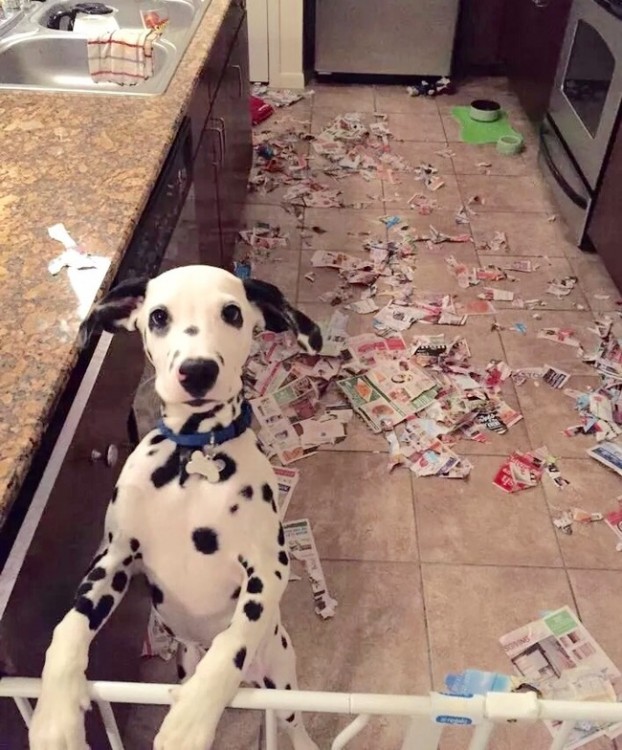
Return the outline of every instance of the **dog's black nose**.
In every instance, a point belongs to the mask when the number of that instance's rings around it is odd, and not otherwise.
[[[196,398],[202,397],[214,384],[219,374],[219,367],[217,362],[211,359],[195,358],[191,358],[183,361],[179,367],[179,379],[184,389],[192,396]]]

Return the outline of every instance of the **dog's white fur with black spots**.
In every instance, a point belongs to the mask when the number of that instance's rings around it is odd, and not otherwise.
[[[224,270],[201,265],[173,269],[151,280],[132,280],[115,287],[92,311],[82,330],[86,338],[95,329],[140,331],[146,355],[156,370],[155,388],[163,404],[163,425],[149,433],[130,456],[122,470],[107,512],[102,544],[77,592],[74,605],[54,631],[43,669],[43,684],[30,729],[30,750],[86,750],[84,713],[89,707],[86,673],[90,643],[121,600],[132,576],[144,572],[151,586],[153,603],[161,620],[180,642],[178,668],[182,684],[175,692],[172,705],[155,739],[154,750],[209,750],[221,715],[242,682],[269,688],[296,689],[295,652],[280,618],[279,603],[287,583],[290,566],[276,501],[277,485],[272,467],[259,448],[251,428],[215,448],[219,474],[216,482],[186,469],[193,450],[179,445],[174,436],[217,431],[237,421],[243,408],[242,371],[251,349],[253,332],[257,325],[275,331],[293,330],[307,352],[321,350],[321,332],[311,320],[291,306],[276,287],[256,280],[242,281]],[[317,750],[297,713],[281,712],[280,718],[296,750]]]

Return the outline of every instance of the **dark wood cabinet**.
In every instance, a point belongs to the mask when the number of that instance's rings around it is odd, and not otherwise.
[[[195,210],[196,224],[198,233],[199,261],[211,265],[222,265],[223,258],[220,231],[218,184],[218,172],[221,167],[220,162],[224,148],[221,118],[216,107],[204,127],[201,143],[194,165],[194,180]]]
[[[245,10],[241,4],[233,3],[224,21],[212,52],[204,68],[190,108],[193,136],[199,140],[195,155],[194,173],[195,179],[195,203],[200,262],[231,269],[235,239],[238,227],[240,208],[244,201],[248,176],[252,158],[252,144],[249,99],[248,35]]]
[[[239,227],[240,211],[246,197],[248,177],[252,159],[251,127],[249,101],[250,94],[248,56],[248,39],[246,23],[240,29],[233,47],[221,81],[221,98],[224,104],[224,157],[218,183],[220,211],[220,226],[225,264],[230,265]]]
[[[502,37],[507,0],[462,0],[456,40],[454,60],[454,73],[460,76],[499,73],[503,62]]]
[[[615,284],[622,294],[622,244],[620,240],[620,187],[622,183],[622,123],[618,122],[618,127],[605,168],[602,179],[594,200],[594,206],[587,227],[587,235],[591,244],[601,257]]]
[[[572,0],[515,0],[507,3],[504,22],[503,45],[505,67],[511,83],[520,100],[522,106],[530,119],[536,123],[540,122],[545,114],[554,80]]]

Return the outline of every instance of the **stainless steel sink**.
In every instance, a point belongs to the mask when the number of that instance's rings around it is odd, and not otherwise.
[[[154,5],[160,13],[168,15],[169,21],[162,36],[154,45],[154,74],[151,78],[132,87],[121,86],[111,83],[95,83],[89,75],[87,59],[87,37],[76,32],[52,30],[45,28],[49,17],[58,10],[69,7],[70,3],[45,4],[28,11],[8,32],[0,35],[0,89],[11,89],[98,93],[113,95],[150,96],[161,94],[166,90],[184,53],[207,9],[211,0],[159,0]],[[113,6],[117,11],[116,19],[122,28],[142,28],[138,3],[134,0],[117,0]]]

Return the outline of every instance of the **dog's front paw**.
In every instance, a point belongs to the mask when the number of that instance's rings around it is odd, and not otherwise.
[[[154,742],[154,750],[209,750],[213,742],[216,728],[220,716],[214,715],[214,709],[210,710],[209,695],[196,677],[192,677],[182,686],[174,691],[174,702],[169,712],[165,718]]]
[[[59,680],[54,684],[44,682],[43,690],[38,700],[29,730],[29,742],[30,750],[89,750],[86,740],[84,721],[84,714],[89,706],[88,685],[84,675],[76,674]]]

